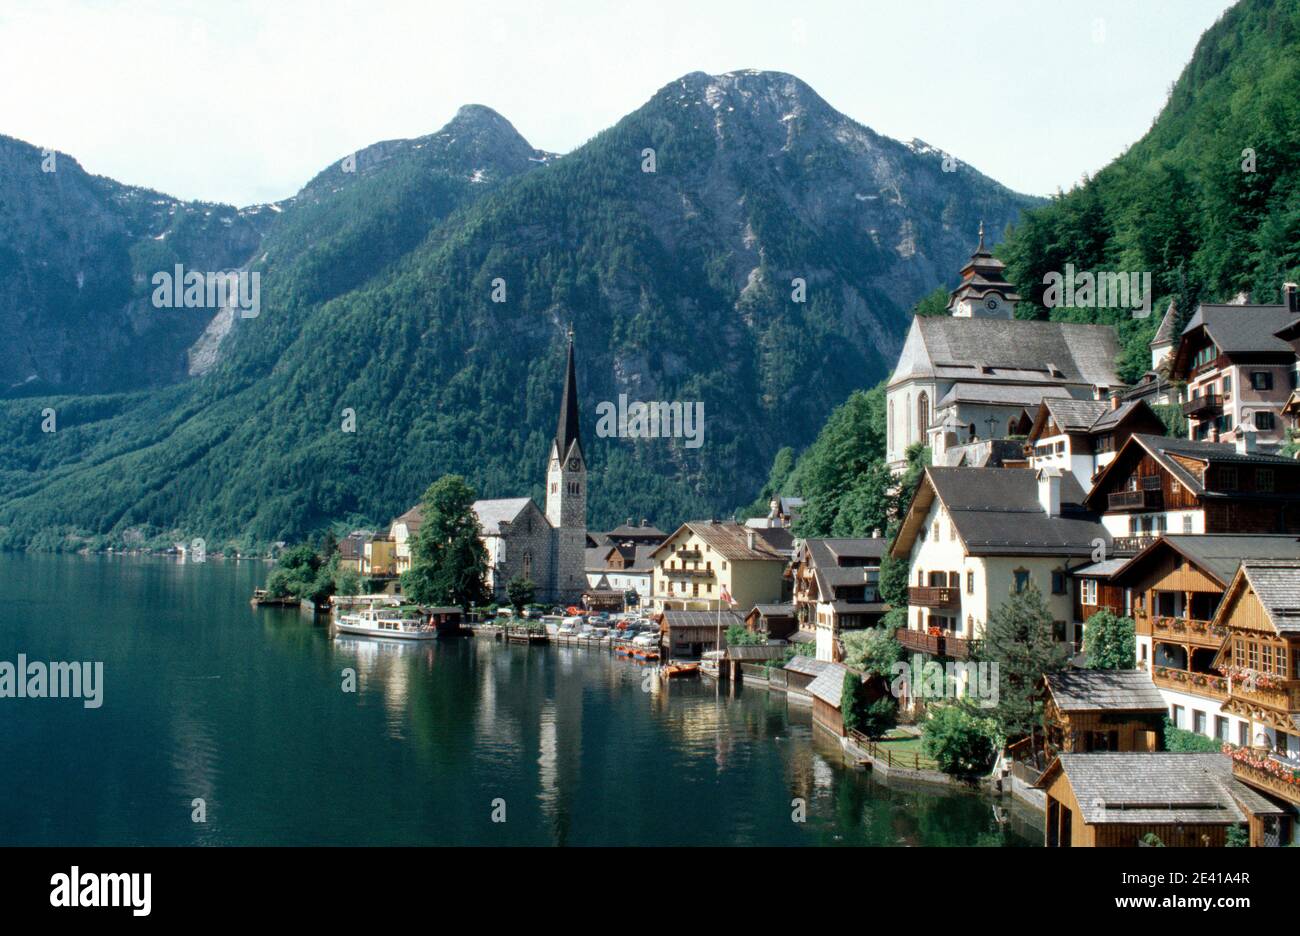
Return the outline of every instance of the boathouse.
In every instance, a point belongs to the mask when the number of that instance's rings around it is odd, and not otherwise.
[[[1164,700],[1148,673],[1138,670],[1095,670],[1075,669],[1045,676],[1046,694],[1044,717],[1047,754],[1049,758],[1061,753],[1156,751],[1162,747],[1163,724],[1167,711]]]
[[[841,709],[841,703],[844,678],[849,671],[842,663],[826,662],[825,667],[821,673],[808,684],[807,691],[812,698],[813,709],[812,714],[814,723],[841,737],[845,734]]]

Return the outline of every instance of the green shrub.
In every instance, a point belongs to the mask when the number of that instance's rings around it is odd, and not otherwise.
[[[935,707],[922,726],[923,745],[926,752],[943,772],[957,776],[975,776],[988,773],[997,755],[996,726],[991,719],[979,716],[960,703]]]

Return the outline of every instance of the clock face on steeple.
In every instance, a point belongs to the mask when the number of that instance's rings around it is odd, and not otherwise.
[[[997,309],[998,305],[998,300],[996,296],[988,296],[984,301],[985,306],[988,310],[993,311]]]
[[[579,470],[580,464],[578,457],[571,457],[568,463],[569,470],[574,471]]]

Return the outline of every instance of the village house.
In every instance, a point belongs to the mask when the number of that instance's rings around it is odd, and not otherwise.
[[[1200,305],[1182,332],[1171,366],[1171,378],[1186,383],[1186,396],[1182,408],[1189,421],[1189,438],[1212,441],[1236,441],[1245,427],[1254,431],[1261,450],[1274,451],[1284,443],[1282,409],[1296,385],[1296,352],[1290,343],[1277,335],[1300,316],[1294,283],[1286,285],[1282,304],[1264,305]]]
[[[1035,585],[1053,616],[1057,640],[1072,641],[1073,608],[1070,581],[1071,566],[1088,564],[1097,549],[1109,547],[1110,538],[1097,516],[1082,507],[1083,491],[1073,475],[1054,468],[1023,470],[929,467],[915,492],[893,546],[892,556],[909,562],[909,602],[907,627],[898,631],[898,639],[910,650],[962,660],[970,655],[972,641],[981,637],[990,615],[1011,595]]]
[[[1107,401],[1079,400],[1055,397],[1045,398],[1037,409],[1025,444],[1030,468],[1056,467],[1069,471],[1085,491],[1090,489],[1097,474],[1112,461],[1127,439],[1135,433],[1164,434],[1164,425],[1160,418],[1142,401],[1121,401],[1119,393],[1112,393]]]
[[[710,652],[727,650],[727,630],[734,626],[744,626],[744,620],[737,612],[725,609],[712,611],[667,609],[661,612],[662,628],[661,645],[668,649],[670,657],[697,657]]]
[[[1119,351],[1115,330],[1109,326],[1013,319],[1014,305],[1020,298],[1005,278],[1004,265],[985,249],[981,230],[980,244],[961,273],[962,281],[949,297],[948,316],[914,317],[886,392],[886,458],[895,474],[905,469],[907,447],[918,442],[931,446],[935,465],[986,464],[992,450],[982,442],[1027,434],[1040,402],[1047,396],[1099,401],[1121,384],[1114,367]],[[977,458],[964,449],[973,443],[982,449]]]
[[[586,549],[586,572],[588,589],[623,594],[635,591],[638,605],[649,603],[652,591],[653,561],[652,555],[658,544],[624,540],[619,542],[608,542],[603,546]]]
[[[841,631],[868,627],[876,624],[888,608],[879,595],[880,564],[888,542],[878,534],[867,538],[811,538],[802,540],[796,548],[787,572],[792,584],[794,605],[800,624],[816,633],[817,658],[829,661],[843,658],[838,649]]]
[[[1164,699],[1155,687],[1149,674],[1136,670],[1107,670],[1072,669],[1045,675],[1045,697],[1043,715],[1045,731],[1044,748],[1048,760],[1062,753],[1157,751],[1162,748],[1163,726],[1167,710]]]
[[[587,473],[579,426],[578,396],[573,341],[570,331],[566,371],[557,430],[551,442],[547,467],[547,486],[544,512],[528,497],[480,500],[473,505],[488,558],[487,584],[495,602],[507,601],[507,583],[517,577],[533,582],[538,602],[578,603],[586,587],[586,521]],[[395,519],[391,528],[395,568],[399,574],[409,569],[412,561],[411,545],[423,519],[419,504]]]
[[[1300,463],[1287,458],[1250,452],[1250,434],[1234,443],[1219,443],[1172,438],[1138,433],[1131,436],[1114,459],[1102,470],[1083,504],[1101,515],[1117,554],[1130,554],[1149,545],[1162,533],[1198,534],[1228,532],[1300,532]]]
[[[783,573],[787,558],[764,537],[769,531],[746,527],[738,523],[709,520],[686,522],[653,551],[652,598],[655,612],[668,610],[701,611],[733,607],[748,609],[760,604],[780,603],[785,599]],[[731,597],[729,603],[724,600],[724,592]]]
[[[1249,720],[1236,717],[1223,706],[1229,697],[1229,681],[1214,663],[1228,632],[1215,622],[1224,594],[1242,561],[1281,559],[1300,561],[1300,538],[1290,535],[1238,534],[1184,535],[1164,535],[1127,562],[1111,576],[1111,593],[1103,598],[1111,611],[1132,617],[1135,623],[1137,666],[1148,672],[1165,701],[1170,721],[1177,727],[1227,743],[1248,744],[1251,736]]]
[[[1045,770],[1037,785],[1046,795],[1045,845],[1049,847],[1135,847],[1149,834],[1167,847],[1220,847],[1226,844],[1229,827],[1239,826],[1248,831],[1251,846],[1286,844],[1277,832],[1289,813],[1288,805],[1235,778],[1229,757],[1219,753],[1158,753],[1063,753]]]
[[[760,635],[768,640],[797,641],[799,634],[799,624],[794,603],[783,603],[779,604],[756,604],[745,616],[745,626],[749,632]]]
[[[1244,559],[1229,585],[1212,624],[1227,634],[1215,665],[1228,675],[1228,697],[1222,709],[1249,724],[1244,747],[1264,752],[1268,762],[1262,769],[1272,778],[1259,778],[1270,791],[1280,793],[1292,803],[1300,804],[1300,556],[1286,559]]]
[[[804,499],[798,497],[774,496],[770,501],[768,514],[764,517],[752,518],[745,521],[746,526],[768,529],[792,527],[798,519],[804,503]]]

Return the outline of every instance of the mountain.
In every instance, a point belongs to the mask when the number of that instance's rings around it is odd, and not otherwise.
[[[576,335],[593,528],[636,514],[665,523],[727,511],[757,488],[778,446],[807,444],[823,416],[855,388],[874,384],[893,364],[913,302],[953,276],[970,253],[980,219],[997,232],[1033,203],[924,144],[892,141],[838,113],[797,78],[775,73],[688,74],[582,148],[559,158],[532,149],[499,115],[471,107],[431,138],[381,144],[357,154],[355,174],[330,166],[282,209],[250,266],[262,276],[262,314],[208,336],[200,377],[149,393],[13,402],[0,408],[0,426],[20,442],[0,457],[0,546],[60,548],[191,534],[247,546],[300,536],[331,522],[387,522],[442,472],[463,472],[485,497],[541,492],[545,449],[555,421],[567,328]],[[704,402],[706,432],[698,450],[674,440],[600,439],[595,434],[595,406],[624,392],[632,399]],[[43,405],[60,412],[58,433],[40,433],[37,414]],[[801,279],[806,301],[793,301]]]
[[[149,303],[149,275],[179,263],[202,271],[237,268],[252,255],[275,215],[266,205],[240,211],[228,206],[184,201],[87,173],[71,156],[41,150],[10,137],[0,136],[0,328],[9,339],[0,355],[0,396],[60,392],[89,393],[157,386],[185,378],[187,349],[205,329],[206,319],[190,310],[156,310]]]
[[[1044,275],[1073,264],[1077,270],[1151,272],[1156,314],[1136,320],[1123,310],[1054,309],[1053,318],[1116,324],[1124,347],[1120,376],[1133,381],[1149,367],[1149,344],[1168,298],[1174,298],[1184,322],[1199,301],[1226,301],[1244,291],[1260,302],[1278,302],[1281,284],[1300,274],[1300,0],[1242,0],[1203,35],[1151,129],[1127,151],[1085,183],[1028,214],[999,251],[1022,295],[1041,299]]]

